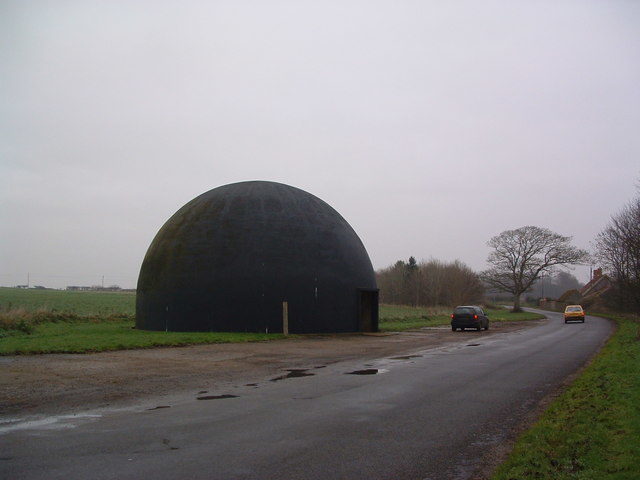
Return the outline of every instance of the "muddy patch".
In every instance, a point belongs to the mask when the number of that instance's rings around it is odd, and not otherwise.
[[[371,368],[370,369],[356,370],[357,371],[348,372],[345,374],[356,375],[374,375],[379,373],[379,369],[375,369]]]

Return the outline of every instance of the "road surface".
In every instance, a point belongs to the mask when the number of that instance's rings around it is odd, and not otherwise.
[[[473,331],[459,332],[460,340],[456,344],[414,352],[410,355],[365,361],[351,360],[301,371],[285,372],[278,376],[217,391],[176,397],[163,403],[45,418],[33,422],[7,421],[0,425],[0,478],[15,479],[264,479],[470,479],[488,460],[487,455],[506,441],[528,413],[591,357],[614,329],[609,321],[589,316],[584,324],[564,324],[560,314],[547,313],[549,321],[533,328],[484,338]]]

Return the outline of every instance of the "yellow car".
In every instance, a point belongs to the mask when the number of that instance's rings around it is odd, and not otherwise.
[[[584,323],[585,319],[585,313],[581,305],[569,305],[565,308],[564,315],[564,322],[567,323],[570,321],[579,321]]]

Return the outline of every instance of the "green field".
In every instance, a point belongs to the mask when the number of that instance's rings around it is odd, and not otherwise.
[[[595,359],[580,376],[547,410],[539,421],[518,440],[510,457],[495,473],[492,480],[533,479],[576,480],[638,480],[640,476],[640,323],[639,317],[601,315],[614,319],[619,327]]]
[[[24,309],[30,311],[44,310],[57,312],[74,313],[78,315],[103,315],[118,314],[135,315],[135,292],[110,292],[43,290],[8,288],[0,287],[0,311],[5,311],[13,309]]]
[[[79,292],[67,291],[0,288],[0,355],[39,353],[77,353],[160,346],[176,346],[203,343],[220,343],[270,340],[284,337],[278,334],[208,332],[158,332],[135,330],[135,294],[126,292]],[[451,308],[432,308],[386,305],[380,305],[380,331],[398,331],[449,324]],[[492,321],[535,319],[542,317],[535,314],[512,314],[505,310],[487,310]]]

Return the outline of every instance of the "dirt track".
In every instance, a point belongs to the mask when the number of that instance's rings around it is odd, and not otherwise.
[[[494,322],[488,332],[452,332],[449,327],[433,328],[391,334],[351,335],[326,335],[258,343],[201,345],[187,347],[121,351],[91,354],[60,354],[0,357],[0,415],[60,413],[119,405],[141,399],[186,391],[210,391],[229,384],[258,382],[280,374],[286,369],[318,367],[346,360],[359,359],[365,360],[407,353],[432,347],[509,332],[535,325],[544,320],[520,322]]]

